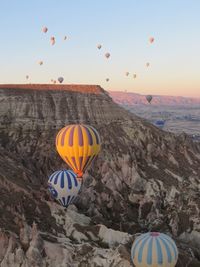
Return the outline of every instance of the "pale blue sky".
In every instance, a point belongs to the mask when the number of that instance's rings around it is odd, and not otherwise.
[[[141,93],[181,95],[200,97],[200,0],[102,0],[98,1],[93,0],[0,0],[0,64],[1,70],[0,83],[26,83],[25,77],[28,73],[31,83],[49,83],[51,79],[60,76],[65,77],[65,83],[76,83],[99,84],[106,89],[117,90],[125,90]],[[53,35],[56,39],[56,44],[51,47],[49,38]],[[47,26],[49,30],[47,34],[41,33],[42,26]],[[150,36],[155,36],[155,41],[151,46],[148,41]],[[111,57],[107,60],[103,55],[107,52],[111,52]],[[98,50],[95,45],[102,43],[102,49]],[[44,66],[39,66],[38,61],[44,61]],[[133,73],[137,73],[137,80],[132,78]],[[65,34],[69,37],[68,41],[63,41]],[[126,71],[131,72],[129,77],[124,76]],[[150,68],[145,67],[146,62],[150,62]],[[104,80],[110,78],[109,84]]]

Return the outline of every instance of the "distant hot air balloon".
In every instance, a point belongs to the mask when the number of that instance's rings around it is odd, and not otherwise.
[[[154,41],[154,37],[150,37],[149,40],[150,43],[153,43]]]
[[[105,56],[107,58],[111,57],[110,56],[110,53],[106,53]]]
[[[136,74],[133,74],[133,75],[134,80],[137,76]]]
[[[153,97],[151,95],[147,95],[146,98],[146,99],[150,104],[151,102]]]
[[[46,26],[42,28],[42,32],[45,33],[47,33],[48,29]]]
[[[99,43],[97,46],[98,49],[101,49],[102,47],[101,43],[100,45]]]
[[[125,72],[125,75],[128,76],[129,74],[129,72]]]
[[[29,75],[26,75],[26,79],[29,79]]]
[[[82,181],[81,179],[77,179],[77,176],[73,171],[69,170],[61,170],[55,172],[49,177],[48,184],[48,188],[50,192],[52,197],[58,201],[62,206],[67,207],[68,205],[73,203],[73,202],[76,198],[79,192],[81,187]]]
[[[78,176],[78,177],[82,177],[83,173],[88,167],[96,157],[100,151],[100,137],[97,131],[94,127],[87,125],[76,124],[72,125],[69,125],[61,129],[58,133],[56,137],[56,147],[58,152],[61,157],[68,165]]]
[[[110,81],[109,80],[109,78],[106,78],[106,82]]]
[[[67,38],[67,36],[64,36],[64,40],[68,39]]]
[[[132,246],[131,253],[131,258],[133,262],[136,267],[173,267],[176,265],[178,258],[178,250],[176,245],[174,241],[167,235],[161,233],[155,232],[151,232],[149,233],[143,234],[138,237],[134,242]]]
[[[163,129],[164,126],[166,121],[164,120],[156,120],[154,123],[154,125],[161,129]]]
[[[51,45],[54,45],[55,43],[55,37],[52,36],[50,39]]]
[[[39,61],[39,65],[43,65],[43,61]]]
[[[146,64],[146,67],[149,67],[150,65],[150,63],[148,61]]]
[[[63,77],[59,77],[58,79],[59,83],[61,83],[65,80],[64,79]]]

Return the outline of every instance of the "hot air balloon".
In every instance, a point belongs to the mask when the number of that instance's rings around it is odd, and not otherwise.
[[[98,154],[100,151],[100,137],[97,131],[94,127],[87,125],[76,124],[72,125],[69,125],[61,129],[58,133],[56,137],[56,147],[58,152],[61,157],[68,165],[78,176],[78,177],[82,177],[83,173],[89,166]]]
[[[42,28],[42,32],[45,33],[47,33],[48,29],[46,26]]]
[[[153,97],[151,95],[147,95],[146,98],[146,99],[150,104],[151,102]]]
[[[67,38],[67,36],[64,36],[64,40],[68,39]]]
[[[100,45],[99,43],[97,46],[98,49],[101,49],[102,47],[101,43]]]
[[[110,53],[106,53],[105,56],[107,58],[111,57],[110,56]]]
[[[59,83],[61,83],[65,80],[64,79],[63,77],[59,77],[58,79]]]
[[[50,39],[51,45],[54,45],[55,43],[55,37],[52,36]]]
[[[52,197],[58,201],[62,206],[67,207],[68,205],[73,203],[73,202],[76,198],[79,192],[81,187],[82,181],[81,179],[77,179],[77,176],[73,171],[69,170],[60,170],[55,172],[49,177],[48,184],[48,188],[50,192]]]
[[[149,40],[150,43],[153,43],[154,41],[154,37],[150,37]]]
[[[26,79],[29,79],[29,75],[26,75]]]
[[[106,82],[110,81],[109,80],[109,78],[106,78]]]
[[[125,75],[128,76],[129,74],[129,72],[125,72]]]
[[[131,253],[131,258],[135,266],[138,267],[173,267],[176,265],[178,258],[178,251],[175,242],[168,236],[164,234],[156,232],[150,232],[152,233],[148,233],[140,235],[134,242],[132,246]]]
[[[136,74],[133,74],[133,75],[134,80],[137,76]]]
[[[43,61],[39,61],[39,65],[43,65]]]
[[[165,120],[156,120],[154,123],[154,125],[161,129],[163,129],[163,128],[165,124]]]
[[[150,65],[150,63],[148,61],[146,64],[146,67],[149,67]]]

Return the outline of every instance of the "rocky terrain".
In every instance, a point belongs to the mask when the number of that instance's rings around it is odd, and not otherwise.
[[[112,101],[108,93],[98,86],[51,85],[48,91],[48,85],[24,85],[1,85],[0,92],[0,195],[0,266],[32,267],[126,267],[133,266],[130,262],[130,249],[133,241],[138,234],[152,230],[166,233],[173,237],[177,244],[180,253],[177,267],[200,267],[200,145],[194,142],[185,134],[178,136],[162,131],[140,118],[125,110]],[[68,124],[77,122],[90,124],[97,128],[102,139],[102,151],[93,165],[84,176],[84,184],[76,203],[67,209],[63,208],[51,199],[47,191],[47,183],[48,177],[53,171],[67,167],[57,154],[54,143],[56,134],[59,129]]]
[[[109,91],[109,95],[112,97],[115,102],[122,105],[126,105],[131,106],[137,104],[149,105],[148,104],[148,102],[146,100],[146,96],[144,95],[139,94],[130,92],[122,91]],[[191,98],[187,97],[177,96],[154,95],[151,103],[154,105],[193,105],[200,104],[200,98]]]

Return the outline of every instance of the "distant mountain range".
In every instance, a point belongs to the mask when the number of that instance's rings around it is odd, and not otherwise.
[[[139,94],[130,92],[114,91],[109,91],[109,94],[116,103],[123,105],[127,105],[144,104],[144,105],[148,104],[147,99],[146,101],[146,96],[144,95]],[[200,104],[200,98],[190,98],[179,96],[168,96],[154,95],[151,104],[156,105],[185,105],[196,104]]]

